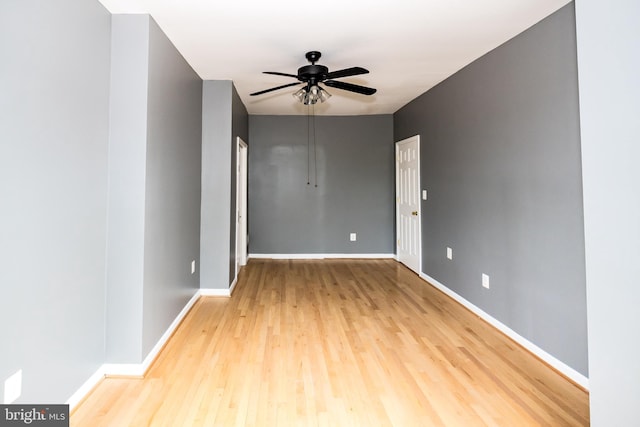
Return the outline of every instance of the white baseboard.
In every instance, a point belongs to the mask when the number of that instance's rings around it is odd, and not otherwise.
[[[504,334],[529,351],[571,380],[588,391],[589,389],[589,379],[580,373],[537,346],[482,310],[435,279],[421,272],[420,277],[430,284],[444,293],[468,309]]]
[[[122,363],[110,364],[104,364],[103,369],[105,377],[137,377],[142,378],[145,373],[147,368],[144,363],[137,363],[126,364]]]
[[[229,288],[229,296],[231,296],[238,281],[238,277],[236,274],[236,276],[232,282]]]
[[[396,255],[392,253],[367,253],[363,254],[361,253],[355,254],[333,253],[290,254],[261,254],[258,253],[254,254],[249,254],[249,258],[264,259],[394,259]]]
[[[199,291],[199,296],[205,296],[226,297],[230,297],[231,294],[230,289],[219,289],[205,288],[201,288]],[[233,283],[231,284],[235,286]]]
[[[105,376],[104,371],[104,365],[102,365],[90,376],[85,383],[65,402],[70,406],[70,410],[73,410],[94,388]]]
[[[197,290],[191,298],[176,317],[149,353],[142,363],[142,376],[144,374],[156,358],[169,339],[192,307],[196,302],[200,296]]]
[[[173,321],[145,358],[142,363],[124,364],[104,364],[98,368],[94,374],[65,402],[70,405],[71,410],[80,403],[97,384],[101,380],[107,376],[115,376],[142,377],[151,365],[183,319],[201,295],[201,290],[197,290]]]

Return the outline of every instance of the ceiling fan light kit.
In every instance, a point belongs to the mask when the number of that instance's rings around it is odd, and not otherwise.
[[[305,105],[313,105],[318,102],[324,102],[330,98],[331,94],[322,88],[317,85],[303,87],[291,95]]]
[[[332,72],[325,66],[316,64],[322,54],[317,51],[311,51],[306,53],[305,57],[312,64],[300,67],[296,75],[278,72],[265,71],[264,73],[274,75],[296,78],[299,82],[279,86],[250,94],[250,96],[255,96],[299,84],[300,81],[306,85],[293,93],[293,97],[305,105],[313,105],[318,102],[324,102],[332,95],[318,84],[322,83],[327,86],[360,94],[367,95],[372,95],[376,93],[376,89],[339,81],[333,79],[369,73],[369,71],[361,67],[353,67]]]

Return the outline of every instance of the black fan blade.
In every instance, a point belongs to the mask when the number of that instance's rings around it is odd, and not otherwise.
[[[373,88],[366,87],[349,83],[338,81],[332,80],[329,80],[322,82],[327,86],[366,95],[373,95],[377,90]]]
[[[300,84],[300,82],[294,82],[296,83],[292,83],[276,87],[268,89],[253,93],[250,94],[250,96],[260,95],[266,93],[280,89]]]
[[[361,67],[353,67],[345,69],[334,71],[327,74],[326,79],[332,79],[351,76],[370,73],[369,71]]]
[[[296,75],[290,74],[278,72],[275,72],[265,71],[264,74],[276,75],[281,76],[296,78],[297,80],[298,76]]]

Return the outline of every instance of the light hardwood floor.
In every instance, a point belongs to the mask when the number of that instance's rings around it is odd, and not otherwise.
[[[232,298],[203,297],[199,299],[143,379],[104,379],[71,416],[71,426],[425,426],[581,426],[589,424],[588,394],[445,295],[393,260],[253,260],[244,268]]]

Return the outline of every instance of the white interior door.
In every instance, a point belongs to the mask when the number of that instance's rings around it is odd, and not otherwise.
[[[419,149],[420,145],[419,136],[417,135],[396,143],[396,213],[397,259],[411,269],[419,274],[421,270],[421,225],[420,202],[420,158]]]
[[[236,199],[236,253],[236,276],[239,271],[241,266],[245,265],[247,261],[247,247],[248,241],[247,234],[247,181],[248,177],[247,160],[247,152],[248,146],[239,136],[237,139],[237,162]]]

